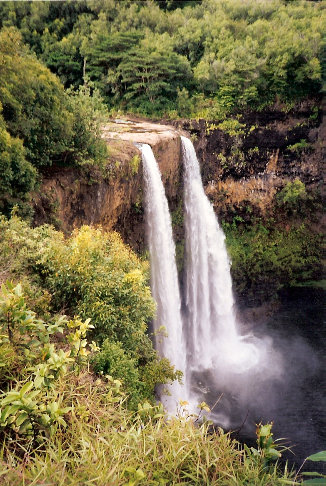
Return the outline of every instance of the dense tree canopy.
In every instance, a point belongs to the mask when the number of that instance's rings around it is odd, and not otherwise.
[[[29,54],[28,49],[22,44],[21,36],[17,30],[13,28],[1,30],[0,37],[1,67],[0,76],[0,97],[3,108],[2,112],[4,119],[11,134],[25,141],[25,145],[28,158],[33,160],[35,166],[46,165],[54,158],[66,150],[69,139],[72,115],[68,110],[65,103],[65,95],[61,84],[57,78],[33,56]]]
[[[86,74],[94,81],[111,107],[160,115],[175,109],[181,115],[189,115],[182,101],[187,91],[192,113],[199,115],[207,104],[214,105],[216,115],[241,107],[261,108],[278,100],[289,102],[319,91],[322,85],[322,72],[325,61],[325,48],[324,27],[326,19],[326,8],[323,2],[273,0],[269,1],[248,0],[158,1],[123,1],[110,0],[89,2],[84,0],[79,2],[3,2],[0,6],[0,19],[3,26],[15,26],[20,30],[23,38],[52,71],[59,75],[66,87],[72,85],[77,89]]]
[[[25,156],[25,150],[21,140],[13,137],[8,133],[4,120],[0,113],[0,170],[1,174],[0,183],[0,212],[6,211],[7,207],[13,206],[16,202],[25,200],[28,192],[34,188],[36,177],[36,171],[30,162],[28,162]]]
[[[223,118],[232,113],[249,108],[260,109],[281,102],[287,105],[322,90],[325,76],[325,36],[326,8],[323,2],[267,0],[140,1],[95,0],[74,2],[69,0],[64,2],[0,2],[0,116],[2,181],[1,210],[8,213],[16,201],[23,206],[28,194],[36,184],[39,171],[52,164],[70,165],[105,160],[106,150],[100,138],[99,127],[104,108],[101,98],[112,111],[119,110],[153,116]]]
[[[0,163],[2,175],[0,183],[1,191],[0,210],[6,213],[16,202],[21,204],[35,185],[38,173],[35,169],[54,164],[74,164],[91,160],[99,160],[105,157],[105,150],[99,138],[98,127],[102,105],[96,91],[92,97],[90,88],[86,86],[76,91],[65,92],[64,88],[58,77],[42,64],[22,41],[22,34],[15,27],[4,27],[0,32]]]

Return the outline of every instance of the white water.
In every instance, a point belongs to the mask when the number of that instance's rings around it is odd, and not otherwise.
[[[240,336],[234,310],[234,302],[230,269],[230,264],[225,245],[225,236],[219,225],[212,206],[205,194],[201,179],[199,165],[192,142],[185,137],[181,137],[184,163],[185,242],[186,260],[186,287],[185,292],[187,312],[187,353],[188,369],[195,371],[213,370],[222,368],[235,373],[240,373],[254,366],[260,357],[256,346]]]
[[[166,338],[160,333],[155,337],[157,350],[162,357],[167,357],[175,368],[183,372],[185,381],[186,371],[186,356],[185,352],[186,346],[183,334],[183,326],[181,314],[181,303],[177,271],[175,260],[175,246],[173,240],[171,220],[167,201],[157,162],[150,146],[143,143],[140,147],[142,155],[145,189],[145,206],[151,269],[151,282],[152,294],[157,304],[157,311],[154,326],[156,332],[163,326],[167,334]],[[175,382],[167,388],[170,394],[161,398],[168,411],[172,413],[177,410],[179,400],[187,400],[186,389],[177,382]]]
[[[235,314],[229,261],[225,245],[225,236],[219,225],[212,206],[205,194],[201,179],[199,165],[194,148],[190,140],[181,136],[184,165],[185,243],[186,261],[185,306],[187,315],[181,316],[181,303],[170,214],[158,165],[149,145],[141,145],[145,186],[145,206],[151,267],[151,281],[152,293],[157,305],[157,312],[154,324],[156,348],[161,356],[168,358],[172,365],[183,373],[184,386],[176,382],[167,387],[169,394],[165,395],[165,389],[160,389],[160,398],[169,413],[174,414],[179,411],[179,400],[190,401],[188,411],[198,413],[197,404],[213,394],[216,402],[216,393],[230,393],[246,404],[256,393],[260,396],[265,388],[266,379],[280,379],[283,369],[281,356],[274,351],[271,339],[267,337],[258,339],[253,336],[242,336]],[[217,415],[214,411],[215,420],[226,428],[230,425],[226,408],[220,403]],[[167,333],[166,337],[158,331],[163,327]]]

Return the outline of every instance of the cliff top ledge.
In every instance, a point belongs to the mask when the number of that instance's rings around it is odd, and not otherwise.
[[[150,145],[153,147],[163,141],[174,140],[172,139],[180,138],[180,133],[172,126],[140,120],[132,120],[120,118],[110,120],[110,121],[102,125],[101,129],[102,133],[102,138],[109,143],[113,140],[118,140],[135,143],[145,143]]]

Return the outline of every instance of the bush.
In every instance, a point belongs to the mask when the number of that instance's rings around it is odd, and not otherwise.
[[[4,433],[30,436],[34,442],[41,437],[42,432],[49,433],[54,432],[56,425],[66,426],[63,416],[69,409],[60,407],[62,399],[57,397],[57,393],[54,389],[54,381],[67,372],[67,365],[74,359],[70,358],[71,351],[56,350],[54,344],[50,344],[50,336],[57,332],[63,332],[64,319],[60,318],[53,325],[36,318],[35,313],[27,308],[21,285],[8,284],[2,286],[0,297],[0,321],[2,358],[4,357],[3,351],[11,347],[14,351],[13,356],[19,357],[20,363],[24,365],[24,377],[18,375],[16,366],[16,375],[12,376],[13,370],[12,361],[5,378],[13,382],[9,390],[0,394],[0,428]]]
[[[101,165],[105,162],[108,155],[106,142],[101,139],[101,123],[108,117],[108,113],[103,101],[97,89],[94,89],[92,85],[89,81],[85,80],[84,85],[79,86],[77,90],[70,89],[67,91],[68,97],[68,105],[73,115],[73,124],[72,126],[73,134],[69,150],[71,154],[70,158],[70,162],[76,164],[81,164],[88,163]]]
[[[277,193],[276,198],[276,202],[279,208],[281,208],[289,214],[304,213],[304,206],[307,201],[308,197],[305,186],[298,178],[294,182],[289,182]]]
[[[95,355],[92,361],[95,372],[107,375],[111,375],[116,379],[120,379],[130,395],[128,400],[130,408],[137,408],[138,403],[144,398],[142,391],[142,385],[139,378],[139,374],[137,366],[137,359],[128,357],[120,343],[111,343],[107,338],[101,347],[100,352]]]
[[[123,409],[114,383],[106,384],[99,380],[95,382],[86,373],[77,377],[70,376],[64,383],[66,401],[71,405],[69,428],[64,431],[58,431],[56,437],[47,441],[44,448],[28,453],[21,458],[8,448],[9,442],[5,443],[5,454],[3,460],[2,482],[4,486],[17,486],[33,482],[58,484],[62,483],[68,486],[95,482],[98,486],[115,485],[149,485],[154,486],[180,484],[227,486],[244,484],[266,486],[279,486],[292,483],[291,476],[287,471],[283,474],[274,466],[265,466],[266,458],[264,451],[258,447],[255,456],[251,450],[245,450],[220,429],[213,431],[208,423],[195,425],[196,417],[180,416],[168,419],[162,412],[161,407],[153,407],[146,403],[141,406],[138,413],[131,413]],[[108,394],[108,384],[112,392]],[[10,467],[14,462],[15,468]]]
[[[321,272],[321,235],[316,235],[303,224],[299,227],[294,226],[288,229],[277,227],[272,221],[264,225],[260,223],[250,226],[223,224],[226,235],[226,243],[232,262],[231,269],[235,287],[238,293],[247,298],[254,299],[259,302],[268,298],[275,296],[278,290],[285,286],[291,286],[303,281],[314,280]]]
[[[26,152],[21,140],[13,137],[7,131],[3,117],[1,113],[2,107],[0,101],[0,169],[1,173],[0,186],[0,212],[9,215],[14,205],[18,203],[23,207],[23,203],[28,199],[28,193],[34,189],[37,177],[37,171],[33,166],[26,158]]]
[[[88,227],[76,230],[70,238],[65,239],[63,235],[49,226],[38,227],[34,229],[14,215],[10,220],[0,219],[0,263],[5,270],[6,278],[24,279],[24,284],[30,304],[47,318],[47,313],[54,314],[63,311],[71,316],[78,316],[85,321],[89,316],[93,327],[88,335],[101,346],[107,339],[114,353],[120,352],[120,360],[128,362],[130,374],[135,373],[134,379],[125,379],[125,389],[129,396],[129,402],[134,408],[139,398],[153,399],[155,384],[171,382],[179,376],[165,359],[160,361],[147,332],[147,322],[154,316],[155,308],[148,284],[148,262],[142,261],[123,243],[119,235]],[[109,352],[103,351],[108,360]],[[121,366],[118,371],[123,371]]]

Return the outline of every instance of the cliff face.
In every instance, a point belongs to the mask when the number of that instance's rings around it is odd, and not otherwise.
[[[202,174],[206,192],[220,217],[231,223],[235,215],[246,222],[255,217],[265,217],[275,202],[274,195],[290,181],[300,178],[310,193],[322,192],[323,162],[325,158],[326,120],[326,104],[310,100],[291,111],[277,110],[246,114],[237,120],[220,124],[204,121],[178,121],[172,126],[138,121],[114,120],[103,127],[103,137],[108,145],[109,157],[107,163],[101,168],[89,166],[74,168],[53,167],[43,174],[43,182],[39,193],[34,197],[35,215],[35,225],[47,222],[53,223],[66,232],[85,224],[101,224],[105,229],[119,231],[126,242],[139,252],[144,249],[145,233],[142,191],[143,185],[140,152],[134,142],[151,144],[160,167],[176,231],[177,240],[182,240],[182,170],[180,146],[180,134],[185,130],[193,140],[202,166]]]
[[[319,104],[318,100],[311,100],[303,103],[294,110],[287,112],[281,109],[259,113],[244,114],[234,123],[224,123],[218,124],[202,120],[177,122],[176,126],[187,130],[192,138],[202,166],[202,175],[207,194],[213,203],[216,211],[223,219],[230,221],[235,213],[246,221],[254,216],[266,216],[272,205],[275,194],[289,182],[299,179],[304,183],[309,193],[321,194],[323,190],[323,171],[326,148],[326,100]]]
[[[139,251],[144,249],[145,230],[142,200],[142,190],[143,186],[141,156],[140,151],[134,143],[147,143],[151,145],[159,165],[169,201],[172,208],[177,204],[178,190],[180,179],[180,135],[176,129],[170,126],[137,121],[115,120],[103,126],[103,137],[107,143],[109,156],[106,164],[101,168],[89,166],[74,168],[53,167],[44,174],[41,188],[39,192],[34,198],[35,216],[34,220],[35,224],[41,224],[47,222],[54,224],[65,232],[69,232],[74,228],[86,224],[100,224],[106,229],[119,231],[125,240],[135,249]]]

